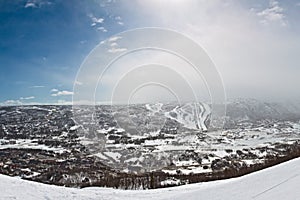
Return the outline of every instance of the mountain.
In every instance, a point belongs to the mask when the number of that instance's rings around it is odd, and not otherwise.
[[[240,99],[227,103],[227,115],[224,119],[225,123],[224,129],[217,129],[211,126],[212,109],[210,104],[190,102],[180,104],[172,103],[154,103],[150,104],[82,106],[77,108],[81,111],[76,113],[71,106],[45,105],[0,107],[0,173],[40,182],[73,187],[102,186],[129,189],[144,189],[164,187],[214,180],[239,176],[271,166],[296,157],[300,156],[300,119],[296,106],[292,105],[268,103],[250,99]]]
[[[267,119],[276,120],[300,120],[300,108],[299,104],[291,103],[279,103],[265,102],[254,99],[236,99],[227,103],[227,110],[226,114],[231,120],[238,121],[246,121],[269,120]]]
[[[215,200],[224,199],[222,200],[258,199],[256,200],[264,199],[280,200],[284,199],[295,200],[299,198],[300,194],[299,186],[300,180],[300,158],[298,158],[276,166],[253,173],[242,177],[225,180],[181,186],[170,188],[148,190],[128,191],[104,188],[86,188],[82,189],[68,188],[38,183],[22,180],[17,178],[0,175],[0,199],[33,200],[47,199],[48,200],[62,199],[66,200],[95,199],[120,200],[118,199],[129,200],[143,200],[145,199],[166,200],[176,199],[181,200],[187,199],[192,200],[206,199]]]

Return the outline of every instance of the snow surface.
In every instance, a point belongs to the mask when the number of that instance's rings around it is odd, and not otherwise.
[[[47,146],[44,144],[38,144],[38,140],[24,139],[13,140],[16,142],[12,144],[8,143],[10,142],[9,140],[1,139],[0,140],[0,149],[10,149],[8,148],[16,149],[39,149],[47,151],[52,151],[56,153],[62,153],[67,151],[67,150],[61,147],[51,147]]]
[[[204,183],[193,184],[170,188],[151,190],[129,191],[105,188],[87,188],[81,189],[60,187],[22,180],[18,178],[0,175],[0,199],[38,200],[43,199],[49,200],[53,199],[65,199],[69,200],[80,199],[117,200],[121,200],[166,199],[179,199],[199,200],[203,199],[208,200],[232,200],[263,199],[280,200],[284,199],[293,200],[300,199],[300,192],[299,188],[300,180],[300,157],[282,164],[266,169],[242,177],[225,180],[216,181]]]
[[[185,127],[189,129],[198,130],[198,129],[205,130],[206,132],[207,128],[205,122],[207,119],[211,111],[209,106],[205,104],[197,103],[188,103],[182,106],[177,106],[170,111],[171,112],[166,112],[164,113],[165,117],[172,119],[180,123]]]

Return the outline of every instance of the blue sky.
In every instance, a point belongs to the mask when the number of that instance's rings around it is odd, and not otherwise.
[[[183,33],[194,39],[204,48],[220,70],[229,98],[250,97],[273,100],[300,99],[298,92],[299,86],[300,63],[299,59],[300,45],[300,1],[295,0],[281,1],[265,1],[203,0],[199,1],[187,0],[151,0],[147,1],[137,0],[112,1],[92,0],[83,1],[43,0],[0,0],[0,82],[0,101],[2,105],[40,103],[65,103],[71,101],[73,84],[78,70],[85,57],[100,42],[119,32],[134,28],[150,26],[170,28]]]
[[[110,35],[123,30],[120,17],[109,12],[109,3],[101,5],[99,2],[91,1],[0,1],[0,61],[1,69],[0,78],[1,84],[0,88],[1,94],[0,101],[14,100],[19,102],[23,96],[24,103],[32,101],[39,102],[55,102],[59,99],[70,99],[70,95],[51,96],[51,90],[56,89],[60,91],[71,91],[77,70],[85,57],[99,42]]]

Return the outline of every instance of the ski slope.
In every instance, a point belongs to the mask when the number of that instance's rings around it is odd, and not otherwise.
[[[0,199],[38,200],[43,199],[49,200],[62,199],[73,200],[77,199],[120,200],[134,200],[155,199],[162,200],[169,199],[199,200],[203,199],[208,200],[245,200],[249,199],[262,200],[262,199],[279,200],[285,199],[292,200],[300,199],[300,192],[299,188],[300,182],[300,157],[282,164],[263,170],[241,177],[232,179],[216,181],[204,183],[193,184],[171,188],[158,189],[154,190],[128,191],[105,188],[85,188],[83,189],[69,188],[43,184],[22,180],[18,178],[0,175]]]

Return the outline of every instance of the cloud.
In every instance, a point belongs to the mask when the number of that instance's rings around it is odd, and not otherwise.
[[[104,19],[105,18],[99,18],[93,17],[92,20],[94,23],[103,23]]]
[[[74,103],[72,101],[60,100],[58,100],[57,103],[53,103],[56,105],[71,105]]]
[[[18,105],[22,105],[22,102],[19,100],[7,100],[4,102],[0,103],[1,106],[7,106]]]
[[[114,36],[110,38],[109,37],[108,42],[112,42],[110,43],[115,42],[118,40],[122,38],[123,37],[118,36]]]
[[[262,11],[257,13],[258,16],[263,18],[261,21],[261,23],[267,25],[271,23],[278,23],[283,26],[286,26],[287,24],[286,16],[285,15],[284,10],[281,6],[280,8],[279,2],[274,0],[270,0],[269,5],[269,7]]]
[[[33,8],[37,8],[37,5],[35,3],[31,2],[27,2],[24,7],[25,8],[31,8],[29,7]]]
[[[59,90],[55,88],[53,88],[53,90],[52,88],[50,92],[58,92]]]
[[[40,85],[36,85],[34,86],[29,87],[31,88],[44,88],[46,86]]]
[[[115,47],[119,45],[118,44],[114,42],[110,44],[111,47]]]
[[[50,95],[56,97],[59,96],[66,96],[73,95],[73,92],[64,90],[62,91],[58,91],[55,93],[54,93]]]
[[[52,3],[48,1],[38,0],[29,0],[29,2],[28,0],[24,6],[24,8],[41,8],[43,6],[47,5],[51,5]]]
[[[20,100],[28,100],[35,99],[35,97],[34,96],[30,96],[28,97],[20,97]]]
[[[25,100],[29,100],[34,99],[36,98],[33,96],[30,96],[26,97],[21,97],[17,100],[12,100],[14,99],[7,100],[3,102],[0,102],[0,105],[3,106],[10,106],[17,105],[21,105],[25,104],[21,101]],[[28,104],[38,104],[36,103],[31,102],[29,103],[25,103]]]
[[[122,26],[124,25],[124,22],[123,22],[121,17],[120,16],[116,16],[115,19],[118,24]]]
[[[73,84],[78,85],[83,85],[83,83],[79,81],[75,81],[75,83]]]
[[[127,51],[127,49],[125,48],[116,48],[114,47],[108,50],[109,53],[115,53]]]
[[[133,0],[133,2],[126,2],[120,3],[120,8],[123,8],[122,17],[131,20],[125,21],[128,26],[139,27],[147,27],[151,26],[164,27],[178,31],[191,38],[204,48],[207,53],[216,65],[221,75],[229,98],[246,97],[251,97],[266,100],[271,99],[275,101],[295,98],[300,99],[300,94],[295,92],[295,86],[300,84],[298,76],[300,72],[299,65],[299,54],[300,48],[299,27],[297,23],[291,23],[298,19],[294,14],[295,10],[288,6],[295,6],[296,2],[290,4],[283,1],[267,1],[267,4],[259,1],[252,1],[240,3],[234,1],[212,0],[201,0],[197,1],[191,0],[173,2],[173,0],[153,0],[149,1],[139,0]],[[126,44],[125,38],[116,41],[119,46],[129,48]],[[285,23],[288,27],[284,27]]]
[[[91,21],[92,21],[91,26],[93,27],[97,25],[98,24],[102,24],[104,22],[104,18],[98,18],[93,15],[94,14],[89,14],[88,17],[90,17]]]
[[[127,48],[122,48],[118,46],[120,45],[116,42],[122,38],[123,37],[118,36],[114,36],[110,38],[109,37],[108,41],[110,48],[108,51],[110,53],[114,53],[123,52],[127,50]]]
[[[123,19],[119,16],[117,16],[116,15],[115,20],[120,21]]]
[[[50,95],[55,97],[60,96],[66,96],[73,95],[73,92],[65,90],[63,90],[61,91],[55,88],[54,88],[49,92],[53,93]],[[75,84],[79,84],[81,83],[76,81]]]
[[[107,32],[107,29],[104,27],[99,27],[96,29],[103,32]]]

